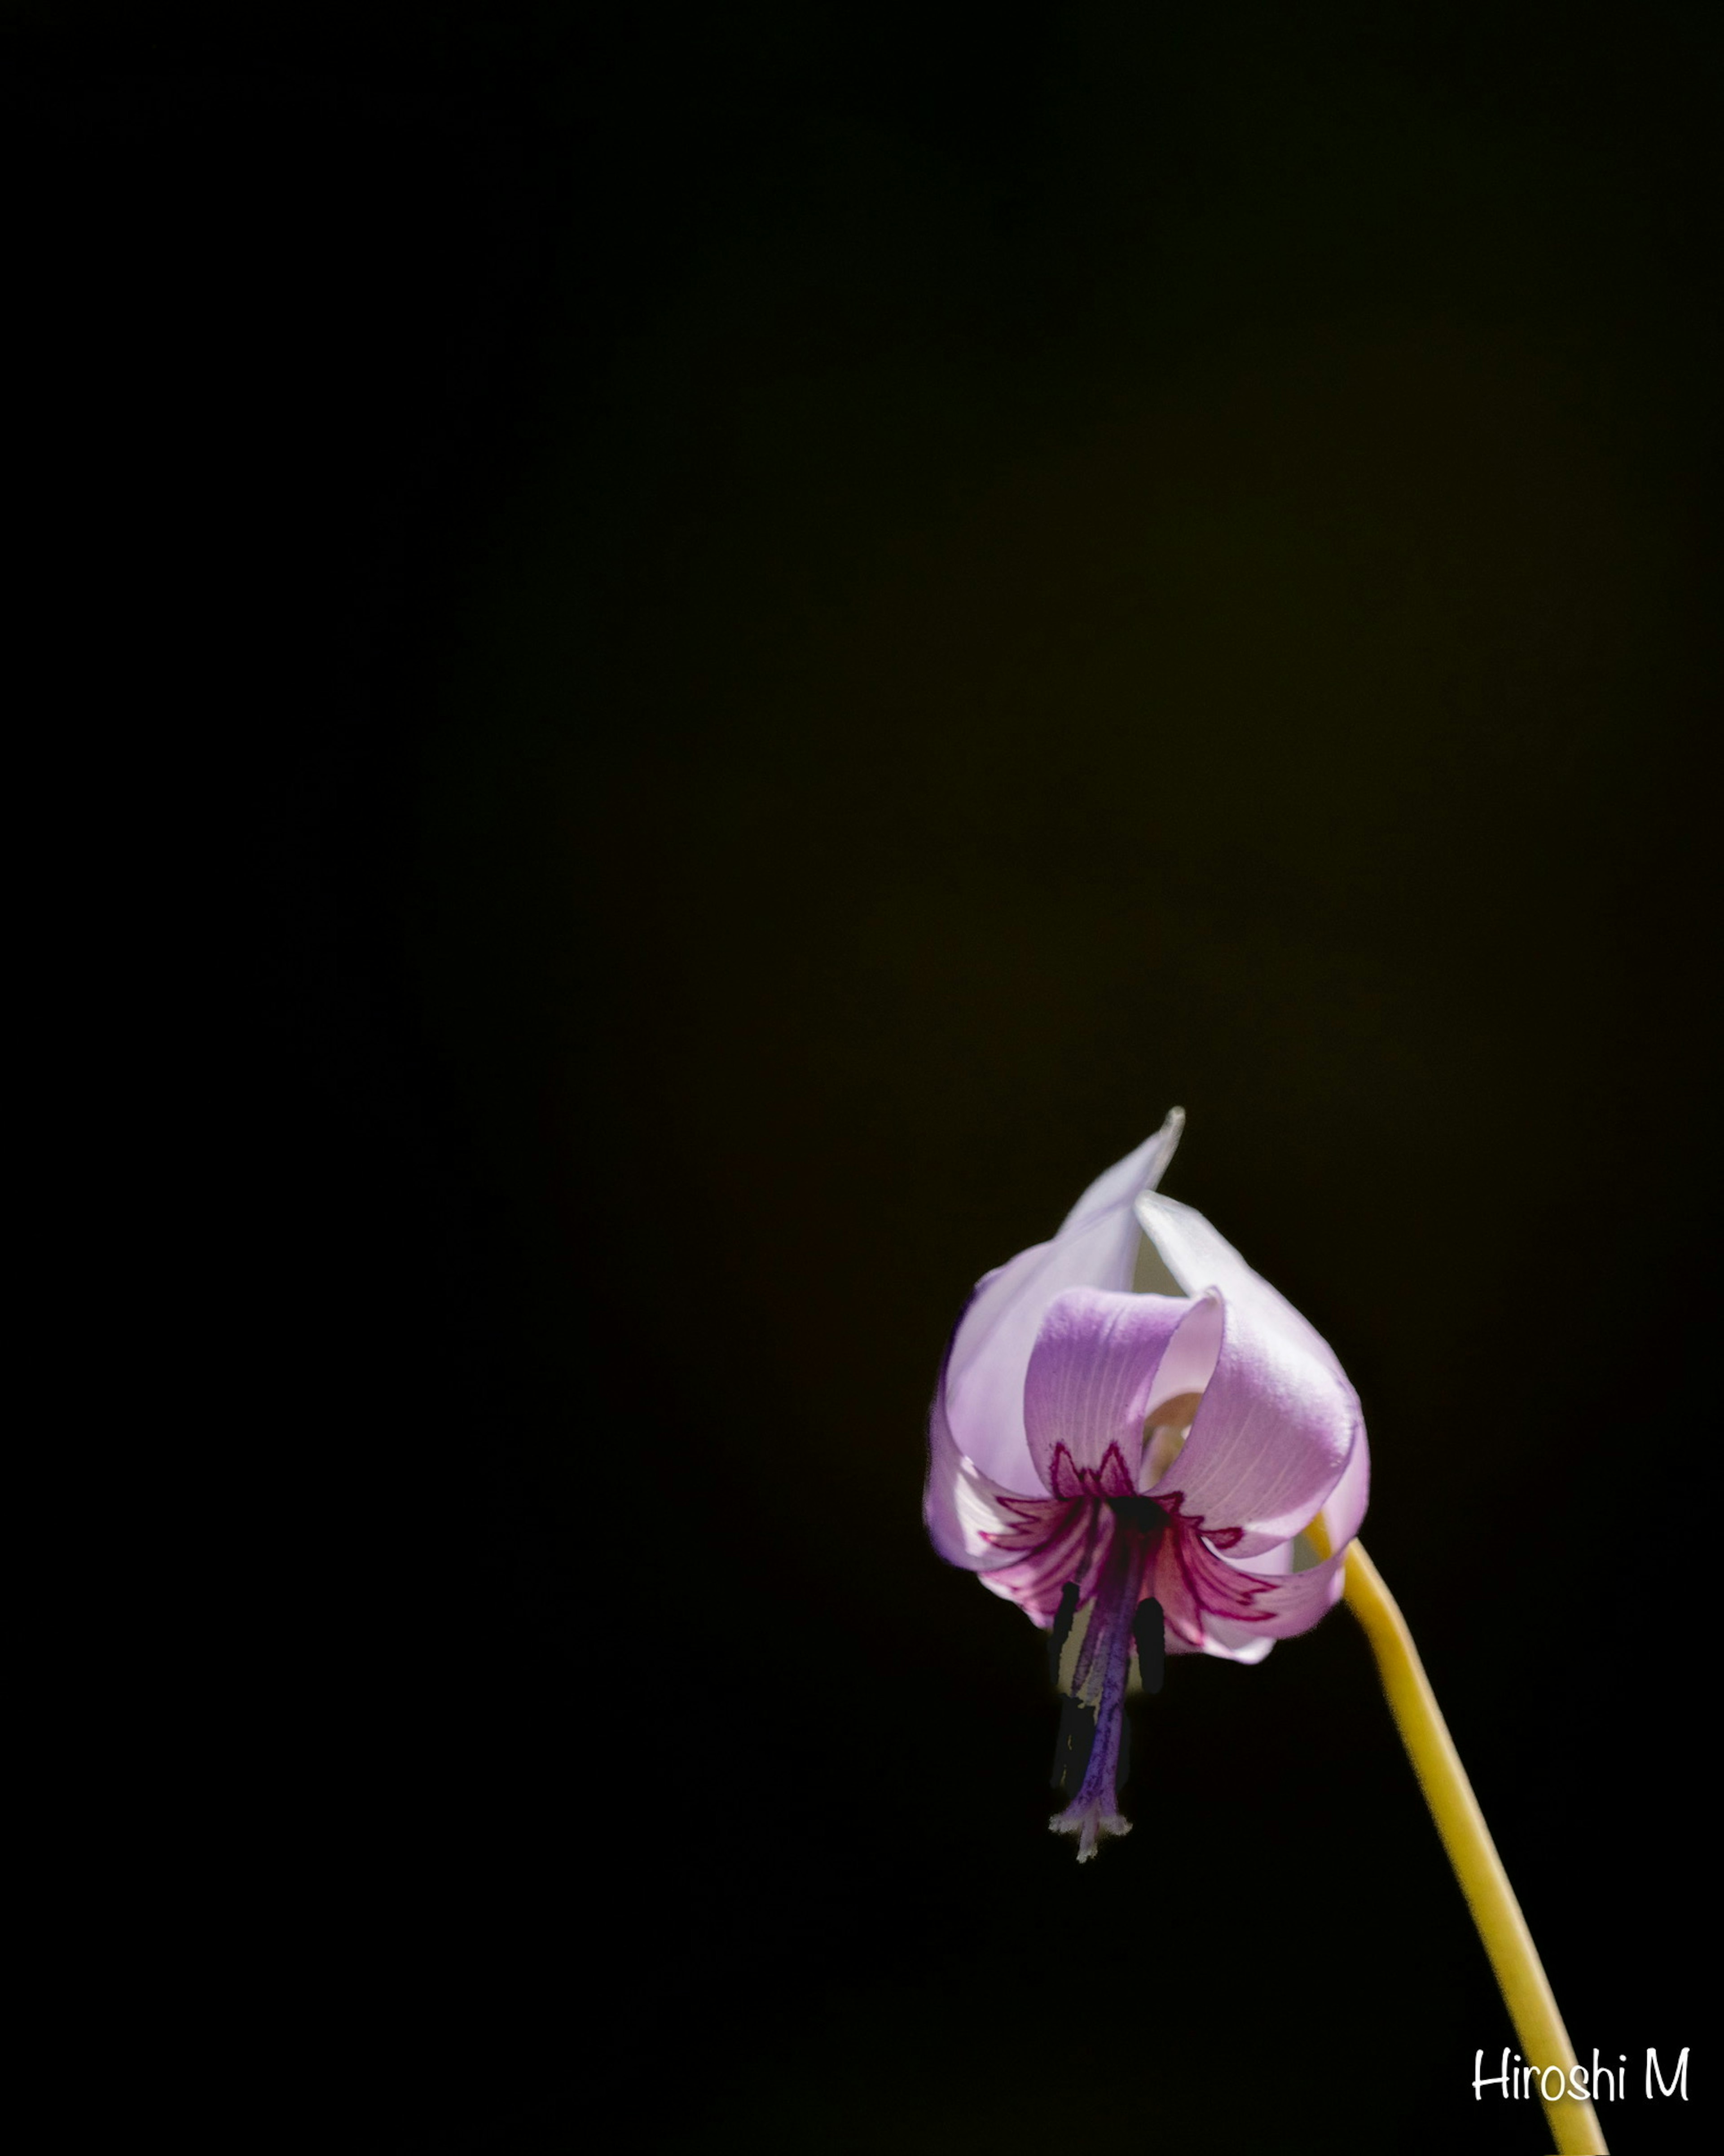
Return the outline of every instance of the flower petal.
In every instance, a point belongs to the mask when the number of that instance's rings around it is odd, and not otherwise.
[[[1044,1499],[1015,1501],[1024,1507],[1045,1508],[1040,1520],[1025,1520],[1022,1539],[1034,1545],[1020,1552],[1007,1552],[1009,1562],[980,1572],[981,1584],[995,1594],[1017,1603],[1038,1626],[1051,1627],[1069,1582],[1076,1584],[1080,1603],[1093,1597],[1119,1530],[1115,1517],[1106,1507],[1087,1502],[1069,1502]]]
[[[1263,1570],[1234,1563],[1182,1522],[1166,1536],[1157,1551],[1152,1589],[1163,1606],[1170,1650],[1204,1652],[1241,1661],[1260,1661],[1272,1641],[1309,1630],[1337,1599],[1342,1589],[1342,1559],[1338,1555],[1304,1573],[1291,1572],[1290,1544],[1265,1553]]]
[[[1251,1633],[1273,1639],[1291,1638],[1312,1628],[1339,1599],[1343,1589],[1344,1550],[1306,1571],[1268,1575],[1244,1567],[1234,1567],[1254,1588],[1250,1618],[1211,1620],[1212,1631],[1217,1622],[1225,1626],[1229,1638]]]
[[[1129,1204],[1157,1188],[1179,1143],[1185,1122],[1184,1110],[1176,1107],[1169,1111],[1160,1129],[1133,1152],[1106,1170],[1087,1188],[1068,1213],[1055,1240],[1089,1223],[1095,1215],[1114,1213],[1121,1204]]]
[[[976,1573],[992,1591],[1019,1604],[1034,1622],[1045,1628],[1052,1624],[1067,1582],[1076,1579],[1085,1594],[1090,1594],[1111,1545],[1115,1523],[1104,1507],[1041,1496],[1028,1497],[1003,1489],[958,1450],[945,1414],[943,1376],[929,1419],[930,1460],[923,1513],[934,1546],[948,1562]]]
[[[1024,1414],[1030,1458],[1040,1484],[1058,1496],[1132,1494],[1137,1489],[1146,1414],[1157,1394],[1158,1373],[1165,1352],[1193,1306],[1184,1300],[1078,1287],[1062,1292],[1046,1307],[1030,1357],[1024,1389]]]
[[[1265,1658],[1275,1645],[1274,1639],[1253,1628],[1232,1620],[1211,1618],[1206,1624],[1208,1643],[1203,1651],[1212,1657],[1229,1660],[1243,1665],[1255,1665]]]
[[[944,1373],[931,1413],[929,1426],[929,1467],[924,1496],[924,1519],[936,1551],[948,1562],[967,1569],[980,1570],[1013,1562],[1013,1553],[999,1551],[988,1537],[1010,1532],[1017,1520],[1001,1502],[1006,1494],[961,1453],[951,1430],[944,1404]]]
[[[1256,1298],[1241,1306],[1217,1296],[1222,1310],[1222,1335],[1217,1358],[1184,1448],[1147,1495],[1178,1498],[1181,1511],[1237,1558],[1247,1558],[1290,1537],[1307,1523],[1339,1485],[1361,1430],[1357,1399],[1331,1355],[1318,1355],[1306,1340],[1321,1345],[1308,1326],[1289,1327],[1274,1306]]]
[[[1134,1208],[1138,1222],[1180,1291],[1193,1296],[1212,1286],[1220,1291],[1229,1306],[1253,1312],[1259,1320],[1302,1342],[1309,1352],[1338,1372],[1342,1366],[1327,1342],[1279,1291],[1255,1271],[1199,1212],[1147,1188],[1136,1199]]]
[[[1053,1240],[1022,1252],[980,1281],[953,1334],[942,1386],[949,1426],[958,1448],[1003,1486],[1029,1493],[1040,1487],[1032,1466],[1024,1425],[1024,1383],[1043,1313],[1054,1297],[1069,1288],[1084,1286],[1123,1291],[1130,1289],[1141,1235],[1131,1204],[1162,1173],[1178,1141],[1183,1117],[1176,1109],[1157,1133],[1089,1186]]]
[[[1362,1422],[1357,1430],[1354,1445],[1342,1475],[1321,1510],[1331,1552],[1338,1552],[1357,1534],[1367,1506],[1370,1479],[1369,1450]]]

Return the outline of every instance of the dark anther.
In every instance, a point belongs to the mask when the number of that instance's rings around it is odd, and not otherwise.
[[[1075,1580],[1065,1584],[1055,1617],[1049,1641],[1049,1663],[1051,1680],[1057,1688],[1060,1681],[1060,1661],[1073,1627],[1079,1603],[1079,1589]]]
[[[1138,1658],[1140,1676],[1144,1691],[1157,1694],[1162,1686],[1165,1657],[1165,1620],[1162,1605],[1152,1596],[1141,1602],[1133,1616],[1131,1630]]]
[[[1108,1497],[1106,1502],[1116,1519],[1142,1534],[1157,1539],[1166,1525],[1167,1516],[1162,1506],[1152,1498],[1142,1496]]]

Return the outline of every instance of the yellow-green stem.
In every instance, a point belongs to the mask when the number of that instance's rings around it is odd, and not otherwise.
[[[1569,2071],[1578,2062],[1534,1944],[1401,1612],[1362,1547],[1355,1540],[1347,1555],[1344,1596],[1371,1645],[1393,1717],[1490,1960],[1526,2064],[1557,2068],[1570,2092]],[[1605,2156],[1606,2145],[1591,2101],[1569,2093],[1549,2101],[1541,2097],[1559,2156]]]

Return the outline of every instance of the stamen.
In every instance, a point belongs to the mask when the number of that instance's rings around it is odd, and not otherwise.
[[[1064,1589],[1049,1640],[1050,1681],[1057,1686],[1060,1684],[1062,1657],[1074,1624],[1079,1604],[1079,1589],[1077,1581],[1068,1582]]]
[[[1105,1498],[1113,1528],[1068,1685],[1055,1758],[1055,1786],[1075,1789],[1065,1810],[1049,1821],[1053,1830],[1078,1834],[1080,1862],[1092,1856],[1101,1835],[1129,1832],[1129,1823],[1119,1814],[1117,1790],[1129,1760],[1124,1723],[1124,1700],[1134,1643],[1140,1663],[1159,1686],[1162,1613],[1153,1600],[1142,1606],[1154,1614],[1138,1622],[1144,1568],[1168,1524],[1166,1511],[1152,1499],[1126,1496]],[[1060,1646],[1056,1669],[1078,1620],[1076,1582],[1063,1595],[1055,1627]]]

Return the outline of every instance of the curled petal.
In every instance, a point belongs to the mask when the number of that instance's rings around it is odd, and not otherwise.
[[[1139,1224],[1182,1292],[1193,1296],[1211,1287],[1219,1291],[1230,1308],[1248,1311],[1264,1326],[1302,1344],[1309,1353],[1341,1374],[1341,1366],[1332,1349],[1311,1325],[1279,1291],[1256,1273],[1200,1213],[1149,1188],[1137,1195],[1133,1206]]]
[[[1020,1553],[1007,1551],[1007,1562],[981,1572],[981,1583],[994,1593],[1017,1604],[1044,1630],[1053,1625],[1068,1582],[1076,1583],[1080,1602],[1093,1597],[1119,1530],[1114,1517],[1104,1507],[1088,1502],[1044,1499],[1018,1502],[1044,1509],[1039,1521],[1025,1520],[1025,1539],[1033,1544]]]
[[[1032,1467],[1024,1421],[1024,1383],[1042,1316],[1051,1300],[1069,1288],[1084,1286],[1121,1291],[1130,1290],[1140,1240],[1132,1202],[1163,1173],[1183,1119],[1176,1110],[1156,1135],[1109,1170],[1086,1190],[1052,1240],[1025,1250],[980,1281],[954,1332],[942,1383],[945,1409],[954,1441],[982,1470],[1004,1486],[1031,1493],[1040,1486]]]
[[[1183,1299],[1073,1288],[1058,1296],[1045,1310],[1030,1358],[1024,1389],[1024,1414],[1030,1458],[1040,1486],[1059,1496],[1132,1494],[1137,1490],[1146,1415],[1158,1391],[1158,1376],[1165,1352],[1193,1306]]]
[[[1175,1651],[1200,1651],[1245,1662],[1260,1661],[1275,1639],[1295,1636],[1314,1626],[1341,1595],[1344,1552],[1303,1573],[1290,1571],[1290,1544],[1265,1554],[1263,1571],[1234,1563],[1208,1546],[1201,1535],[1183,1529],[1167,1537],[1157,1554],[1153,1591],[1163,1606],[1169,1647]]]
[[[1345,1548],[1314,1567],[1270,1581],[1260,1595],[1251,1620],[1274,1639],[1292,1638],[1311,1629],[1339,1600],[1344,1589]]]
[[[1331,1552],[1340,1552],[1357,1532],[1367,1506],[1370,1479],[1369,1450],[1362,1422],[1357,1431],[1354,1445],[1342,1476],[1321,1508],[1321,1515]]]
[[[1249,1584],[1253,1594],[1249,1617],[1222,1621],[1242,1624],[1247,1630],[1273,1639],[1292,1638],[1312,1628],[1339,1599],[1343,1590],[1344,1550],[1306,1571],[1270,1575],[1239,1567],[1233,1567]]]
[[[1218,1299],[1205,1296],[1181,1304],[1184,1313],[1166,1348],[1158,1368],[1149,1411],[1152,1417],[1162,1404],[1182,1396],[1188,1399],[1204,1393],[1216,1368],[1223,1338],[1223,1308]],[[1166,1303],[1172,1299],[1157,1296],[1157,1300]]]
[[[1106,1171],[1086,1188],[1069,1212],[1058,1233],[1057,1240],[1102,1214],[1111,1214],[1156,1189],[1178,1147],[1185,1124],[1184,1111],[1177,1106],[1168,1112],[1161,1128],[1137,1148]]]
[[[1222,1305],[1221,1337],[1213,1369],[1183,1450],[1147,1494],[1178,1500],[1181,1511],[1237,1558],[1246,1558],[1289,1540],[1309,1522],[1338,1486],[1361,1430],[1357,1399],[1331,1355],[1317,1356],[1307,1343],[1308,1326],[1296,1332],[1258,1301],[1236,1306],[1230,1299]]]
[[[1008,1554],[1002,1553],[992,1537],[1009,1532],[1017,1522],[1003,1502],[1008,1495],[958,1450],[945,1409],[944,1374],[930,1415],[928,1473],[924,1496],[924,1519],[935,1548],[947,1562],[974,1571],[1012,1561]]]
[[[930,1463],[923,1513],[934,1546],[948,1562],[977,1573],[992,1591],[1018,1604],[1038,1625],[1051,1625],[1066,1583],[1077,1580],[1084,1594],[1091,1594],[1111,1542],[1115,1523],[1103,1508],[1088,1502],[1020,1495],[1003,1488],[959,1450],[945,1416],[943,1385],[930,1417]]]
[[[1203,1651],[1213,1658],[1225,1659],[1246,1666],[1255,1665],[1265,1658],[1275,1645],[1274,1640],[1259,1630],[1228,1620],[1210,1618],[1206,1624],[1207,1644]],[[1193,1651],[1173,1645],[1170,1639],[1170,1649],[1173,1651]]]

